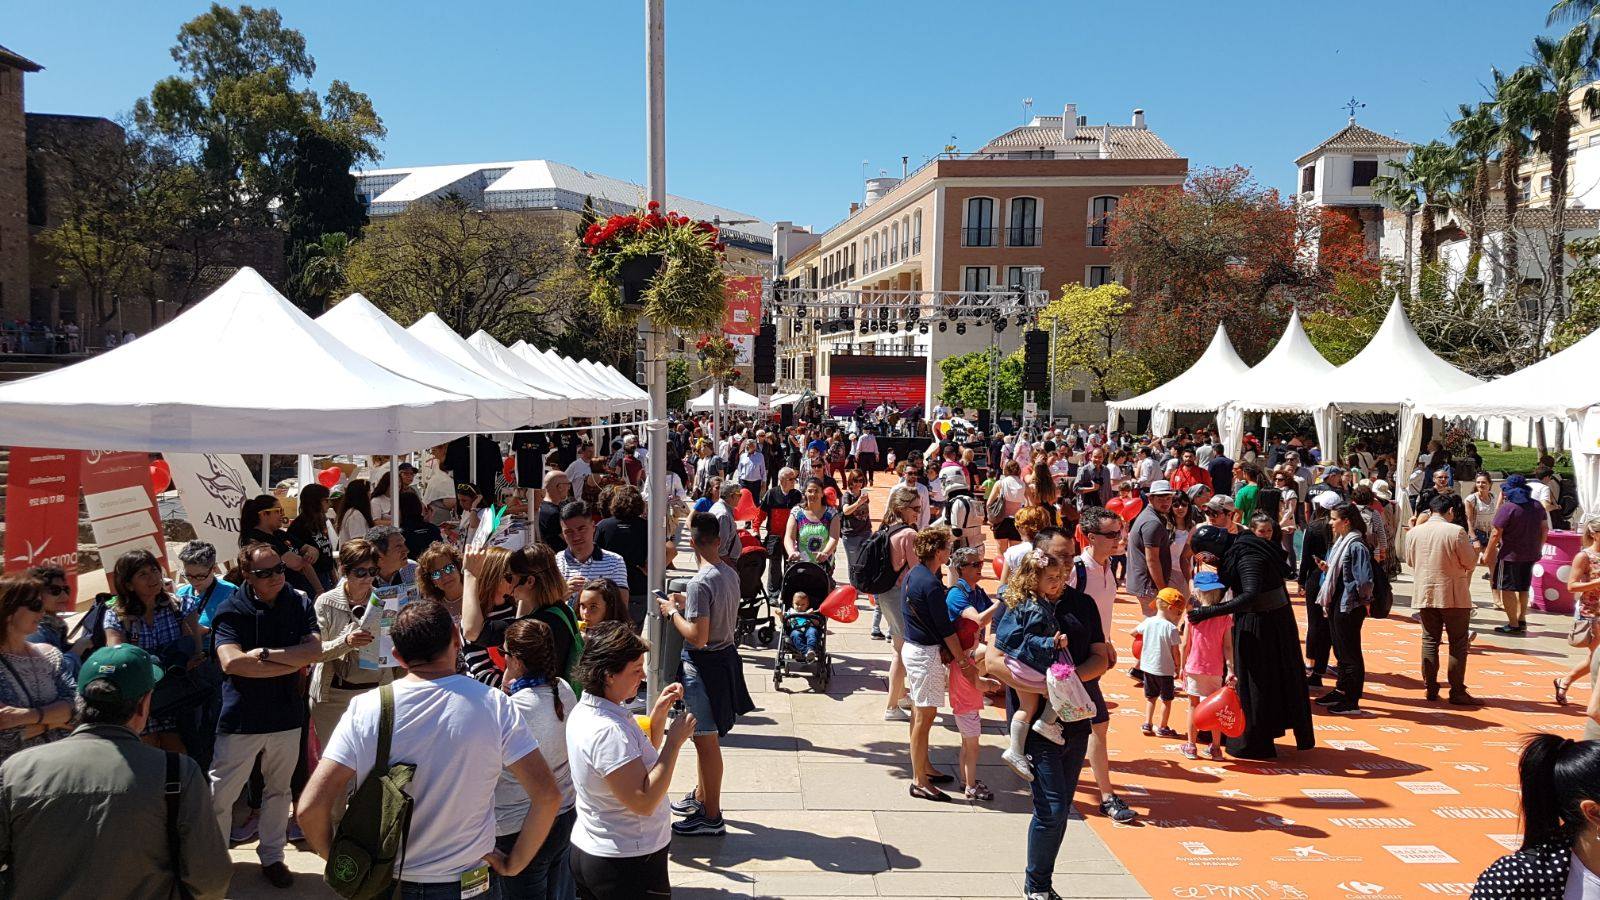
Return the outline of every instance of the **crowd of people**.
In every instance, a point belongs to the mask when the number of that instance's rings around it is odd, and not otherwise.
[[[1312,706],[1355,714],[1365,694],[1364,621],[1388,614],[1404,525],[1426,700],[1475,706],[1467,685],[1471,578],[1484,568],[1510,636],[1524,633],[1531,574],[1548,530],[1568,512],[1549,466],[1495,483],[1473,454],[1431,445],[1415,473],[1398,480],[1392,459],[1357,442],[1338,460],[1296,435],[1247,443],[1236,461],[1206,429],[1153,438],[1082,427],[986,436],[937,414],[933,438],[882,437],[865,424],[675,423],[667,433],[665,509],[647,509],[647,451],[631,432],[517,434],[508,453],[488,435],[436,447],[416,465],[379,458],[298,490],[294,515],[271,493],[243,503],[237,548],[192,541],[180,550],[181,584],[146,550],[123,554],[108,573],[109,591],[70,629],[75,602],[65,571],[48,566],[0,578],[0,852],[13,896],[68,895],[95,876],[50,855],[59,822],[113,842],[134,892],[176,878],[192,897],[221,897],[231,875],[226,846],[254,840],[264,879],[291,888],[284,847],[296,840],[329,859],[328,879],[394,876],[401,897],[636,897],[667,891],[671,840],[724,834],[722,741],[753,708],[736,642],[754,588],[780,598],[786,615],[774,639],[801,664],[821,665],[828,628],[817,610],[834,585],[853,584],[873,605],[870,635],[892,646],[884,719],[907,722],[908,793],[929,802],[994,800],[977,767],[984,705],[1007,709],[1002,761],[1028,784],[1033,802],[1025,878],[1028,897],[1047,899],[1080,772],[1087,763],[1103,815],[1121,824],[1138,817],[1114,789],[1105,681],[1120,666],[1145,697],[1142,736],[1177,739],[1184,758],[1273,759],[1286,735],[1298,751],[1313,747]],[[1593,768],[1600,702],[1590,702],[1585,744],[1530,743],[1523,776],[1577,798],[1530,811],[1528,848],[1497,871],[1584,855],[1600,816],[1600,798],[1567,785]],[[1587,518],[1569,586],[1579,603],[1571,640],[1585,658],[1554,685],[1559,703],[1575,680],[1594,677],[1600,617],[1600,517]],[[687,546],[694,571],[673,593],[648,596],[651,516],[665,522],[669,566]],[[1237,738],[1209,731],[1196,718],[1200,699],[1236,690],[1248,726]],[[946,709],[962,739],[956,772],[933,765],[929,734]],[[1132,635],[1115,633],[1112,607],[1120,590],[1137,600],[1142,620]],[[685,744],[694,745],[694,789],[673,799],[667,789]],[[649,658],[672,660],[668,684],[652,702],[642,692]],[[782,587],[800,566],[821,571],[828,593]],[[1402,524],[1395,491],[1411,491],[1417,513]],[[383,791],[411,798],[400,824]],[[646,640],[646,619],[660,620],[658,647]],[[881,510],[867,492],[889,477]],[[1440,683],[1439,645],[1449,642],[1444,687]]]

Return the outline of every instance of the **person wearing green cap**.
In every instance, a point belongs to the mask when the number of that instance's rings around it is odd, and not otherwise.
[[[223,898],[233,867],[217,824],[207,777],[192,759],[141,743],[139,735],[149,718],[151,692],[163,674],[156,658],[137,645],[107,646],[93,653],[81,667],[76,706],[79,725],[67,738],[49,745],[23,750],[0,764],[0,864],[8,869],[7,897],[93,897],[112,900],[175,896],[180,885],[196,900]],[[73,853],[62,853],[62,835],[73,835]],[[167,782],[176,781],[176,803],[169,802]]]

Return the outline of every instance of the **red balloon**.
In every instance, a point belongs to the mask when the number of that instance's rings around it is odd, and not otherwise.
[[[1135,658],[1135,665],[1137,665],[1137,659],[1141,656],[1143,647],[1144,639],[1142,634],[1137,633],[1133,635],[1132,650],[1132,654]]]
[[[740,499],[735,509],[734,516],[737,521],[757,521],[761,513],[748,489],[741,489]]]
[[[817,608],[818,612],[836,621],[845,622],[853,620],[858,613],[855,605],[858,597],[858,590],[850,584],[844,584],[834,589]],[[846,609],[849,609],[848,618],[844,618]]]
[[[170,467],[163,458],[150,463],[149,470],[153,491],[158,494],[166,490],[171,484]]]
[[[1001,578],[1003,569],[1003,560],[1001,556],[996,556],[991,561],[996,580],[997,579]]]
[[[840,623],[847,624],[856,621],[860,613],[859,609],[853,605],[839,607],[829,617]]]
[[[506,481],[514,483],[515,479],[516,459],[512,456],[505,459],[502,468],[502,472]]]
[[[1217,730],[1229,737],[1234,738],[1240,737],[1246,730],[1245,717],[1237,691],[1232,686],[1225,686],[1201,701],[1195,708],[1194,719],[1197,728],[1203,730]]]
[[[317,480],[322,486],[331,490],[337,485],[342,475],[342,470],[337,466],[329,466],[319,472],[317,476]]]
[[[824,493],[826,505],[836,507],[840,507],[839,497],[836,489],[830,487],[825,489]]]

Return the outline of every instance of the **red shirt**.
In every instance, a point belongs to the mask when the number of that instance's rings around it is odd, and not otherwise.
[[[1213,487],[1209,472],[1205,469],[1197,465],[1180,465],[1173,473],[1170,480],[1173,488],[1179,491],[1184,491],[1196,484],[1204,484],[1208,489]]]
[[[1127,524],[1131,524],[1144,508],[1144,501],[1136,494],[1130,497],[1117,496],[1105,503],[1107,509],[1119,515]]]

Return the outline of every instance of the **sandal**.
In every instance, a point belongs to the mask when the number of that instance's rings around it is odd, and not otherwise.
[[[988,802],[993,800],[994,796],[992,792],[983,781],[977,780],[972,784],[965,787],[965,798],[969,801]]]
[[[909,790],[910,796],[920,799],[941,802],[948,802],[951,797],[936,787],[929,787],[925,788],[916,784],[911,784]]]
[[[1553,680],[1556,701],[1558,705],[1567,705],[1569,685],[1563,685],[1562,680],[1558,678]]]

